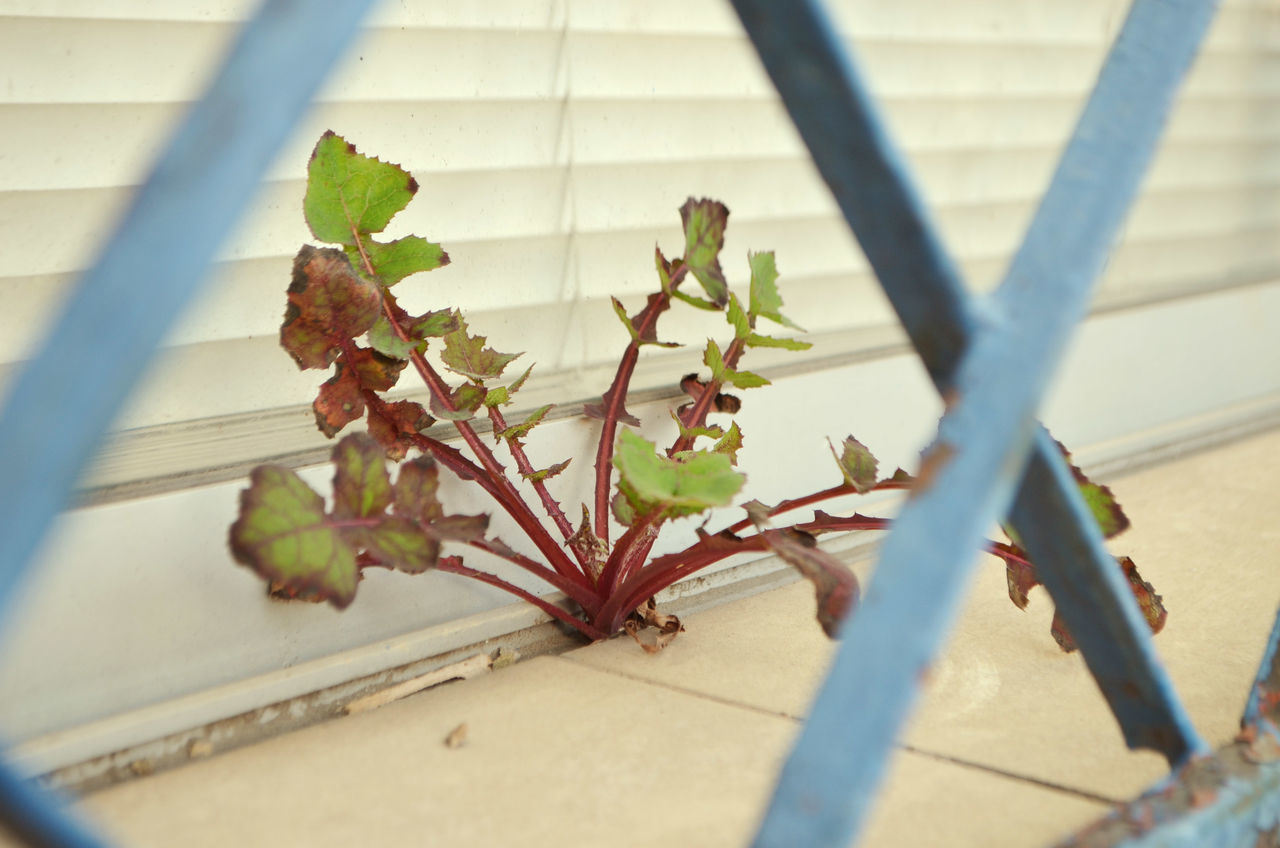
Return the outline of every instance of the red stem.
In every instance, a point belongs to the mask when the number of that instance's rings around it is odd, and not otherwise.
[[[444,557],[438,562],[438,570],[469,577],[499,588],[536,606],[550,615],[577,630],[593,642],[605,639],[607,635],[591,624],[578,619],[567,612],[542,598],[516,586],[494,575],[464,566],[458,557]]]
[[[530,481],[542,503],[547,514],[557,526],[566,541],[573,535],[574,531],[562,508],[546,487],[544,479]],[[531,475],[536,471],[524,451],[522,443],[517,439],[508,439],[507,443],[508,449],[515,460],[519,471],[524,475]],[[507,422],[498,407],[490,407],[488,413],[496,434],[508,428]]]
[[[613,548],[597,581],[598,590],[602,597],[611,597],[614,593],[617,584],[634,565],[634,557],[637,550],[648,551],[657,535],[657,528],[662,521],[660,509],[636,517]]]
[[[659,514],[637,520],[628,533],[624,535],[611,555],[600,583],[607,587],[606,595],[613,593],[613,586],[604,580],[606,573],[613,584],[627,579],[631,571],[644,561],[656,540],[659,528],[665,519]],[[691,408],[681,419],[682,425],[687,429],[703,426],[716,397],[724,386],[723,380],[711,379]],[[727,368],[735,368],[745,349],[745,341],[736,337],[722,356]],[[681,435],[667,452],[668,456],[691,447],[695,437]]]
[[[484,469],[478,480],[488,479],[494,486],[486,487],[538,548],[557,573],[577,579],[582,579],[582,574],[546,530],[512,483],[505,475],[503,467],[467,421],[452,421],[454,425]],[[449,411],[456,410],[445,381],[415,348],[409,351],[410,359],[437,403]],[[398,337],[407,344],[413,343],[398,320],[398,308],[391,303],[384,290],[382,299],[383,311]]]
[[[724,386],[723,380],[711,379],[705,388],[690,408],[680,420],[685,430],[704,426],[715,399]],[[725,366],[734,370],[745,349],[744,339],[735,338],[723,355]],[[691,448],[696,437],[681,435],[667,452],[668,456]]]
[[[595,465],[595,533],[607,546],[609,539],[609,505],[613,471],[612,459],[619,418],[625,408],[626,396],[638,357],[640,342],[634,338],[624,352],[613,382],[602,398],[606,405]],[[632,322],[638,338],[656,337],[656,325],[659,315],[670,307],[671,294],[687,275],[687,266],[681,265],[671,276],[667,288],[651,297],[646,306]]]
[[[761,537],[746,537],[732,549],[711,547],[708,542],[701,540],[683,551],[658,558],[648,563],[623,584],[619,585],[596,615],[595,620],[598,626],[611,632],[620,627],[628,614],[647,599],[663,589],[692,574],[727,557],[740,553],[766,550]]]
[[[612,458],[617,429],[619,415],[624,406],[627,388],[637,362],[639,346],[634,340],[628,346],[621,359],[619,368],[609,389],[604,396],[608,401],[599,441],[595,466],[596,473],[594,507],[595,513],[595,534],[607,544],[609,539],[609,504],[613,469]]]
[[[518,565],[563,592],[582,607],[588,615],[593,615],[599,607],[600,599],[589,591],[584,592],[580,584],[572,581],[530,558],[512,550],[503,545],[500,548],[485,538],[466,542],[470,546]]]
[[[542,525],[518,491],[504,473],[504,469],[467,421],[453,421],[455,427],[466,442],[497,488],[504,491],[505,496],[498,501],[515,520],[555,570],[561,574],[575,578],[583,577],[573,563]],[[456,411],[446,383],[416,348],[399,320],[401,314],[405,314],[393,301],[384,285],[379,287],[383,312],[400,341],[410,346],[409,355],[411,361],[436,401],[447,410]],[[360,233],[353,227],[353,235],[365,269],[371,278],[377,279],[377,274],[365,250]]]
[[[500,486],[481,468],[456,449],[436,440],[417,432],[405,432],[406,436],[422,451],[430,454],[462,480],[472,480],[481,486],[501,506],[519,522],[522,514],[517,505],[509,503],[507,490]],[[528,564],[537,568],[529,568],[523,563],[518,563],[566,593],[585,608],[597,604],[598,600],[585,576],[572,569],[569,574],[562,574],[526,558]],[[365,390],[363,394],[367,403],[385,417],[389,417],[385,412],[385,401],[375,393]]]

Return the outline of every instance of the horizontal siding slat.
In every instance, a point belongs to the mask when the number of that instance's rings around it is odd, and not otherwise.
[[[414,170],[424,190],[388,236],[414,231],[444,243],[454,265],[400,289],[411,310],[460,305],[503,346],[528,349],[544,370],[591,368],[612,356],[617,327],[606,298],[617,293],[630,305],[654,286],[651,245],[681,250],[675,210],[686,194],[722,197],[734,212],[724,260],[732,282],[744,281],[747,249],[776,249],[791,315],[820,333],[890,321],[867,269],[727,7],[719,3],[505,2],[455,7],[386,3],[275,167],[200,303],[169,336],[163,363],[125,423],[136,427],[307,401],[318,375],[299,376],[275,345],[290,257],[309,235],[299,213],[307,156],[317,134],[331,126],[370,152]],[[0,72],[12,83],[0,93],[0,122],[11,129],[0,148],[0,229],[18,249],[6,250],[0,293],[12,305],[0,318],[0,364],[21,358],[122,205],[251,2],[0,0]],[[1090,0],[1047,7],[1010,1],[976,5],[942,0],[906,0],[890,4],[848,3],[837,12],[935,209],[942,230],[977,290],[992,286],[1015,246],[1127,4],[1119,0]],[[1232,2],[1224,9],[1170,127],[1167,140],[1103,283],[1104,298],[1255,280],[1280,268],[1268,235],[1280,224],[1280,13],[1274,5]],[[671,313],[664,325],[674,337],[706,335],[705,316]]]

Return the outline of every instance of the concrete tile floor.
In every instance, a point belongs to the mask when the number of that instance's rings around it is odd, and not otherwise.
[[[615,845],[732,846],[746,843],[833,650],[812,620],[812,594],[800,583],[691,616],[685,632],[661,656],[649,657],[625,639],[535,660],[475,680],[451,684],[363,715],[337,720],[94,794],[80,807],[125,845]],[[1041,589],[1025,613],[1008,603],[999,562],[980,562],[966,611],[892,762],[890,779],[863,840],[864,845],[1039,845],[1068,833],[1106,811],[1106,801],[1131,797],[1164,773],[1163,763],[1153,755],[1128,753],[1079,657],[1061,654],[1047,633],[1052,606]],[[1112,481],[1135,526],[1116,542],[1165,597],[1171,618],[1156,643],[1201,731],[1215,746],[1231,738],[1280,596],[1280,484],[1280,433],[1269,433]],[[446,748],[443,738],[462,721],[469,729],[462,747]]]

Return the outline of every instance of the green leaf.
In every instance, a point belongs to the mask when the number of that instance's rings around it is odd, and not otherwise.
[[[335,376],[326,381],[320,388],[316,399],[313,403],[313,409],[319,429],[328,437],[332,438],[348,424],[358,419],[364,414],[365,404],[361,393],[359,381],[354,372],[347,368],[340,362]]]
[[[309,163],[307,191],[304,200],[304,214],[313,233],[318,240],[354,246],[359,236],[382,232],[393,217],[409,203],[418,188],[416,181],[402,167],[362,155],[344,139],[331,131],[325,133],[317,143]]]
[[[619,489],[610,500],[610,506],[614,517],[620,525],[629,527],[634,521],[636,517],[636,511],[620,487]]]
[[[1082,470],[1071,461],[1071,454],[1062,443],[1055,441],[1070,469],[1085,502],[1104,537],[1110,539],[1125,531],[1130,525],[1130,521],[1109,487],[1095,483],[1089,479]],[[1022,546],[1022,541],[1015,528],[1006,523],[1001,527],[1015,545]]]
[[[536,425],[540,423],[549,411],[554,408],[554,404],[547,404],[533,411],[522,423],[508,427],[495,435],[495,440],[504,440],[508,441],[521,439],[529,433]]]
[[[728,456],[732,465],[737,465],[737,453],[743,446],[742,434],[736,422],[732,422],[727,432],[718,440],[711,450]]]
[[[725,373],[725,382],[729,383],[737,388],[744,389],[763,386],[770,385],[770,381],[766,378],[753,372],[745,371],[734,371],[726,368]]]
[[[339,353],[343,344],[370,330],[381,311],[381,293],[376,285],[357,275],[342,252],[334,249],[320,249],[304,244],[294,260],[292,281],[288,290],[288,303],[281,331],[281,344],[302,369],[329,367]]]
[[[722,203],[708,199],[695,200],[691,196],[680,210],[686,237],[685,263],[717,307],[723,307],[728,300],[728,288],[718,258],[723,242],[729,211]]]
[[[362,534],[362,540],[368,551],[382,563],[405,573],[416,574],[422,573],[436,566],[440,551],[440,542],[426,533],[421,526],[410,520],[392,515]]]
[[[717,425],[694,427],[686,427],[683,422],[679,414],[673,410],[671,416],[677,425],[681,439],[695,439],[699,437],[703,437],[719,439],[724,435],[724,430]]]
[[[460,313],[455,310],[446,309],[429,312],[415,319],[411,327],[412,334],[416,337],[426,338],[433,337],[441,337],[457,331],[463,326]]]
[[[385,356],[401,360],[408,360],[411,353],[415,348],[421,352],[426,346],[424,342],[416,344],[402,340],[395,332],[390,322],[385,315],[380,315],[370,329],[367,336],[370,346],[379,353]]]
[[[506,366],[522,354],[510,354],[500,353],[485,346],[486,336],[469,336],[465,322],[459,317],[459,328],[444,337],[445,349],[441,355],[442,360],[448,368],[456,373],[478,382],[499,377]]]
[[[466,383],[454,390],[450,396],[454,409],[450,411],[433,396],[431,402],[431,411],[438,418],[453,421],[461,421],[470,420],[483,403],[487,396],[487,392],[482,386]]]
[[[1129,521],[1109,488],[1092,482],[1079,472],[1077,479],[1081,493],[1105,538],[1112,538],[1128,528]],[[1073,471],[1079,470],[1072,465]]]
[[[783,303],[777,289],[776,282],[778,276],[773,251],[747,254],[751,271],[749,313],[753,327],[757,317],[764,317],[782,325],[799,330],[803,329],[779,313]]]
[[[681,289],[676,289],[671,292],[673,297],[686,303],[696,308],[706,311],[719,311],[721,307],[714,302],[688,294]]]
[[[864,493],[876,486],[878,461],[866,446],[852,436],[848,436],[843,443],[841,452],[837,454],[834,445],[828,444],[845,480],[857,493]]]
[[[704,362],[711,371],[712,380],[724,382],[724,376],[729,369],[726,366],[721,349],[714,339],[708,338],[704,356]]]
[[[670,458],[657,454],[654,444],[626,429],[620,434],[613,461],[619,472],[619,488],[636,512],[658,508],[668,517],[694,514],[711,507],[727,505],[742,487],[746,477],[733,469],[729,457],[723,454],[704,452],[686,452]]]
[[[451,260],[439,244],[430,242],[418,236],[409,236],[387,243],[379,242],[370,238],[362,240],[364,250],[380,282],[389,288],[414,273],[429,271],[449,264]],[[349,245],[345,250],[353,265],[363,268],[363,258],[358,247]]]
[[[554,464],[550,467],[521,475],[527,480],[531,482],[537,482],[545,480],[558,475],[566,469],[571,463],[571,459]]]
[[[364,434],[352,434],[340,441],[333,451],[332,460],[335,466],[334,487],[334,516],[339,519],[367,518],[383,513],[392,502],[392,490],[383,452],[374,440]]]
[[[796,351],[806,350],[812,347],[811,343],[797,339],[787,338],[779,338],[762,335],[753,332],[744,339],[747,347],[758,347],[779,348]]]
[[[1068,464],[1083,497],[1104,537],[1109,539],[1121,533],[1130,526],[1130,522],[1109,487],[1097,484],[1090,480],[1080,468],[1072,462],[1071,454],[1062,442],[1055,442]]]
[[[659,342],[656,338],[656,322],[650,322],[647,333],[643,335],[638,331],[630,317],[626,314],[625,307],[615,296],[611,300],[615,313],[626,328],[633,342],[639,346],[654,345],[665,348],[671,348],[680,347],[680,344],[671,342]]]
[[[513,395],[522,387],[532,370],[532,364],[513,382],[507,386],[501,386],[490,389],[484,400],[484,406],[491,407],[509,404]]]
[[[762,376],[748,371],[736,371],[727,367],[718,344],[712,339],[708,339],[707,347],[704,353],[704,363],[711,369],[712,379],[743,389],[769,385],[770,381]]]
[[[629,316],[627,315],[624,305],[615,297],[611,297],[611,302],[615,313],[624,326],[627,330],[633,342],[637,344],[642,344],[640,336]]]
[[[727,314],[728,321],[735,331],[735,339],[748,339],[752,335],[750,322],[747,315],[743,310],[739,299],[734,295],[730,293]]]
[[[354,597],[359,576],[355,552],[334,528],[327,525],[323,499],[292,471],[279,466],[256,467],[251,475],[249,488],[240,493],[240,515],[230,530],[230,548],[235,559],[269,581],[297,596],[327,600],[337,608],[345,608]]]

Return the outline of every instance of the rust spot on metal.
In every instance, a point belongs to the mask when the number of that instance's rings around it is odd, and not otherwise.
[[[1259,713],[1263,715],[1272,716],[1280,715],[1280,690],[1273,689],[1265,685],[1258,685],[1256,689]]]
[[[913,498],[929,490],[940,472],[956,453],[956,449],[949,443],[940,441],[934,443],[924,454],[915,484],[910,490],[909,497]]]
[[[1277,737],[1275,729],[1263,726],[1260,733],[1258,728],[1252,728],[1252,736],[1241,748],[1241,754],[1244,759],[1251,763],[1259,764],[1270,763],[1280,760],[1280,737]]]

